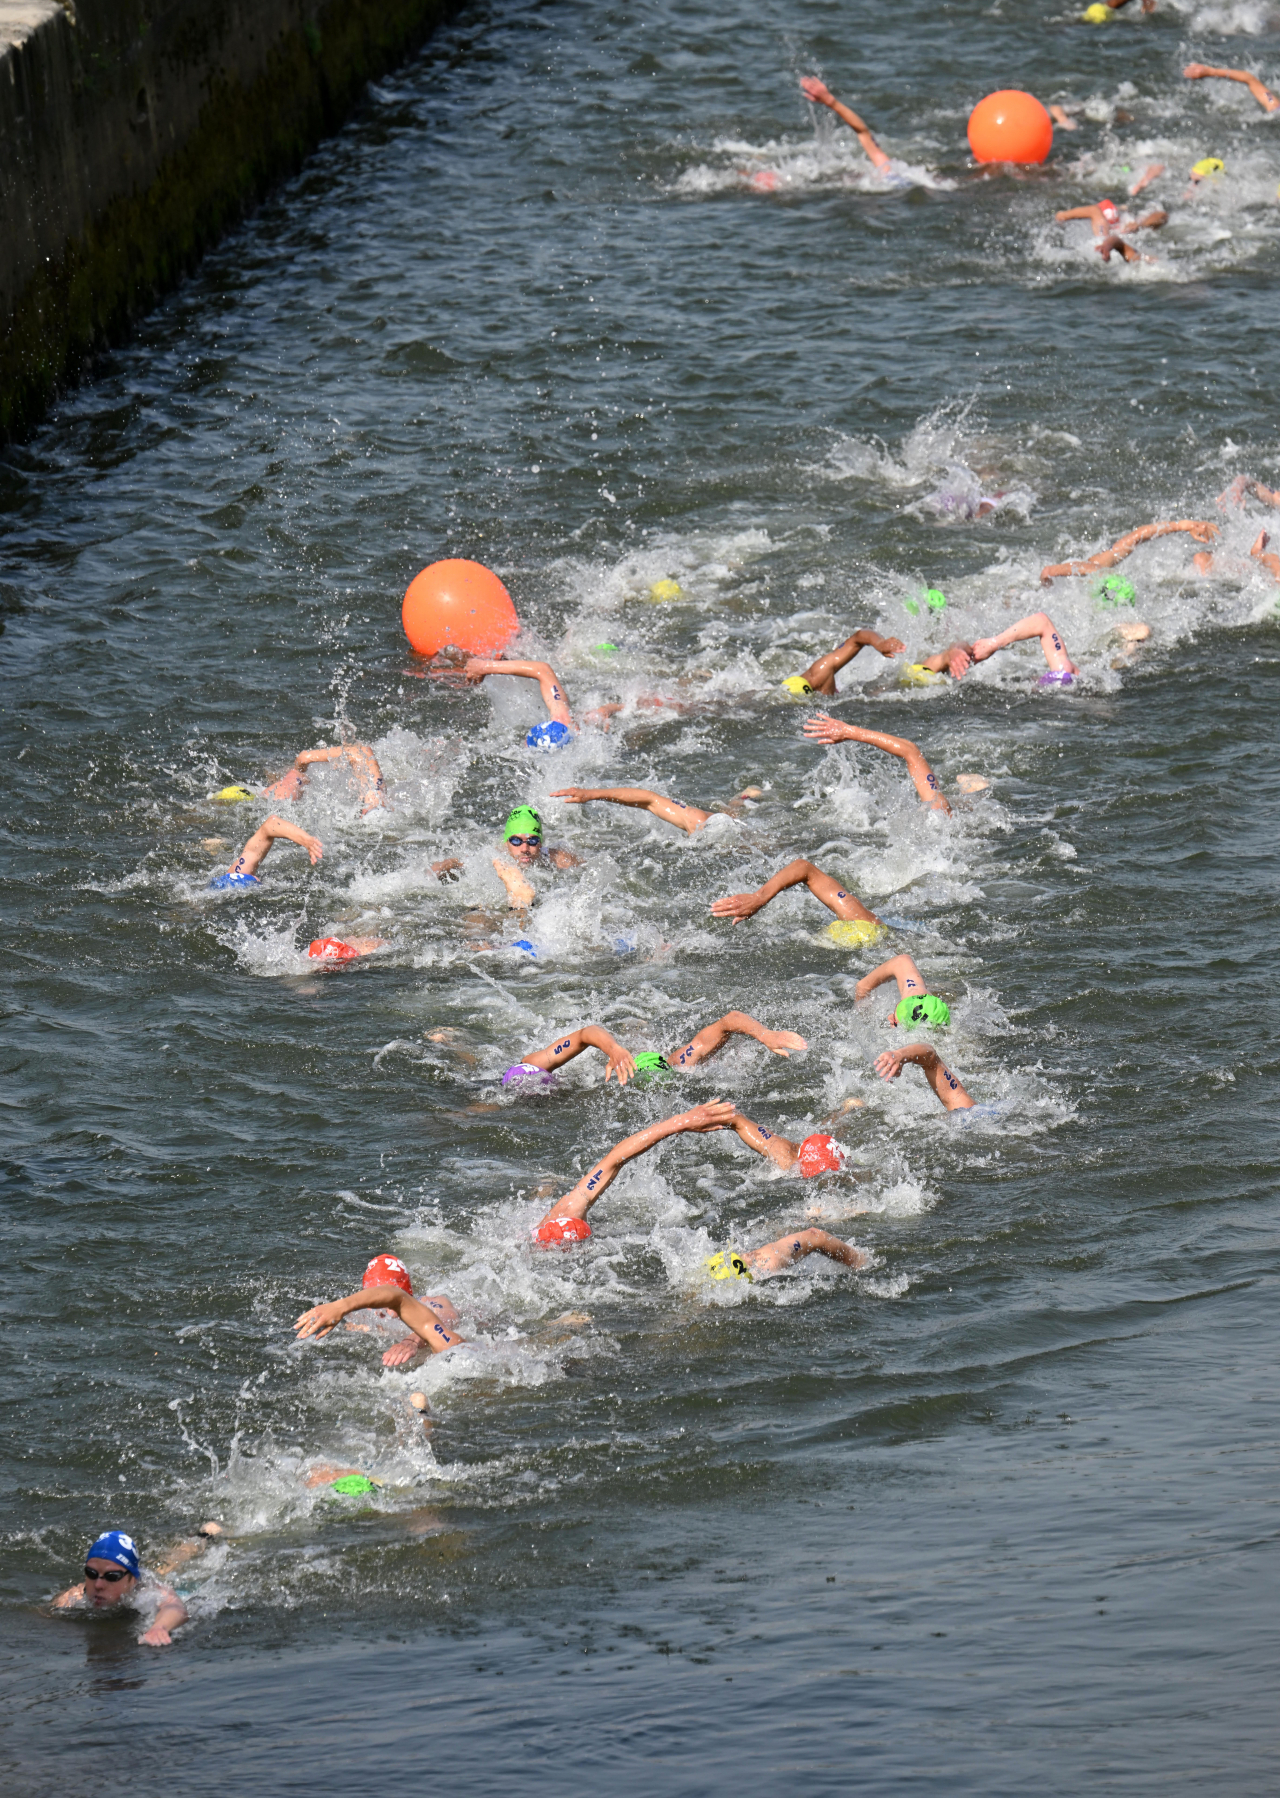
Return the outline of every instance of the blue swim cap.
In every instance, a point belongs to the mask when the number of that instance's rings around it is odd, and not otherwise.
[[[105,1560],[123,1568],[136,1579],[141,1579],[140,1562],[133,1538],[125,1533],[113,1530],[103,1534],[90,1546],[85,1557],[86,1561],[93,1559]]]
[[[228,871],[215,876],[209,883],[211,889],[216,890],[236,889],[260,885],[257,876],[250,874],[235,874]]]
[[[511,946],[526,953],[536,960],[537,957],[537,950],[531,941],[522,938],[514,940]]]
[[[573,734],[566,725],[558,721],[551,721],[531,727],[526,737],[526,746],[536,749],[547,749],[558,748],[569,742]]]

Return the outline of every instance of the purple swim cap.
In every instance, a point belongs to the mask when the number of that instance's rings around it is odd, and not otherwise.
[[[1049,670],[1039,677],[1038,685],[1042,686],[1059,685],[1063,686],[1071,684],[1075,678],[1069,670]]]
[[[527,1080],[533,1080],[541,1089],[554,1085],[555,1077],[554,1072],[538,1068],[524,1063],[511,1065],[501,1076],[502,1087],[518,1085]]]

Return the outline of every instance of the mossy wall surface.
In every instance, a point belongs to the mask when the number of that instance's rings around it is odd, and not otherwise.
[[[59,387],[76,377],[96,348],[123,338],[132,319],[193,265],[203,249],[344,118],[367,82],[415,49],[460,0],[75,0],[75,6],[33,0],[0,20],[0,438],[20,434],[38,420]]]

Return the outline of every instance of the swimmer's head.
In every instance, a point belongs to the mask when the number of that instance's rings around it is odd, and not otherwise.
[[[553,750],[564,746],[572,740],[572,733],[568,726],[559,721],[553,720],[533,726],[528,732],[525,740],[528,747],[540,750]]]
[[[313,940],[308,947],[308,957],[330,963],[344,962],[359,958],[359,951],[337,938],[327,937]]]
[[[727,1248],[706,1259],[704,1265],[711,1278],[717,1281],[732,1280],[744,1280],[750,1284],[754,1279],[744,1258],[736,1249]]]
[[[215,802],[226,804],[230,804],[250,801],[257,797],[252,791],[240,785],[228,785],[212,796]]]
[[[1098,209],[1104,219],[1109,223],[1116,223],[1120,216],[1119,209],[1113,200],[1106,198],[1102,198],[1097,203]]]
[[[412,1297],[413,1291],[411,1278],[403,1261],[393,1256],[384,1254],[376,1257],[369,1263],[362,1278],[362,1289],[378,1286],[395,1285]]]
[[[679,584],[673,579],[665,578],[659,580],[652,584],[649,590],[649,597],[654,601],[659,603],[679,600],[682,596],[682,590]]]
[[[885,934],[885,926],[872,920],[837,920],[827,926],[824,934],[833,942],[844,948],[859,948],[875,942]]]
[[[1094,587],[1094,596],[1102,606],[1113,606],[1121,604],[1133,605],[1136,600],[1136,589],[1126,577],[1116,574],[1110,574],[1103,579]]]
[[[812,695],[813,690],[811,684],[802,676],[794,675],[785,679],[781,684],[789,693],[798,698],[804,698]]]
[[[347,1496],[365,1496],[375,1491],[376,1483],[368,1476],[358,1473],[352,1473],[341,1477],[331,1482],[329,1488],[331,1492]]]
[[[843,1168],[845,1160],[845,1150],[832,1136],[816,1132],[803,1140],[799,1147],[797,1162],[798,1171],[803,1178],[811,1178],[825,1172],[838,1172]]]
[[[531,806],[519,806],[510,813],[504,826],[503,837],[509,853],[519,862],[528,863],[536,860],[541,851],[543,831],[543,824],[539,814]]]
[[[104,1533],[90,1546],[85,1557],[85,1597],[94,1608],[102,1609],[117,1603],[130,1594],[141,1577],[139,1557],[133,1538],[126,1533],[112,1530]]]
[[[640,1051],[633,1056],[637,1077],[642,1075],[651,1078],[671,1071],[665,1055],[654,1051]]]
[[[554,1071],[546,1070],[524,1063],[510,1065],[501,1076],[501,1082],[504,1088],[532,1083],[532,1090],[541,1090],[554,1086],[556,1077]]]
[[[939,998],[930,994],[903,997],[893,1013],[894,1024],[909,1028],[924,1025],[940,1028],[949,1025],[951,1017],[948,1005]]]
[[[1082,14],[1082,18],[1086,23],[1101,24],[1110,20],[1112,16],[1112,9],[1104,4],[1095,3],[1088,6]]]
[[[1190,172],[1191,179],[1194,183],[1207,178],[1215,178],[1225,173],[1225,163],[1219,158],[1211,156],[1202,159],[1193,166]]]
[[[924,593],[925,603],[930,610],[938,611],[945,610],[947,603],[946,595],[940,590],[933,588],[927,588]]]
[[[533,1242],[546,1246],[556,1246],[567,1249],[576,1242],[588,1239],[593,1234],[585,1219],[570,1217],[558,1218],[552,1217],[544,1220],[533,1233]]]

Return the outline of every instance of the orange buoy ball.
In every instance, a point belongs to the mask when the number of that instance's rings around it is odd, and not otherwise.
[[[520,621],[506,586],[490,569],[470,559],[455,558],[438,561],[424,568],[412,581],[404,597],[402,612],[403,628],[414,650],[428,657],[449,646],[478,655],[496,655],[520,630]]]
[[[1020,90],[1002,90],[986,97],[973,109],[968,122],[968,137],[975,159],[981,163],[1042,164],[1052,149],[1053,125],[1046,108],[1032,95]]]

